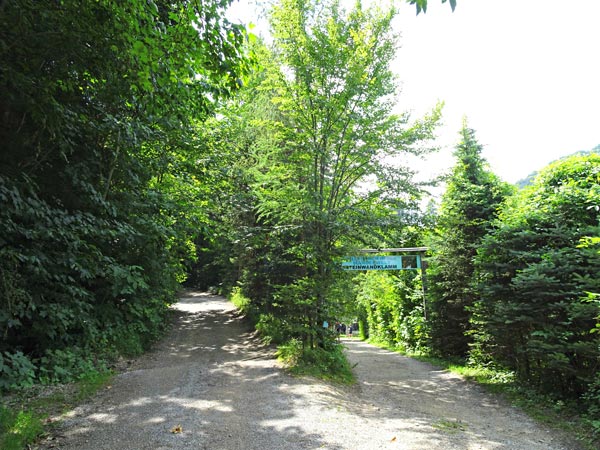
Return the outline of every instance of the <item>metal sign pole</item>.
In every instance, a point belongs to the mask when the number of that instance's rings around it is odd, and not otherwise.
[[[422,278],[421,281],[422,285],[423,305],[424,320],[427,321],[427,317],[426,294],[426,262],[424,258],[425,253],[423,251],[421,254],[420,252],[421,264],[421,274]]]

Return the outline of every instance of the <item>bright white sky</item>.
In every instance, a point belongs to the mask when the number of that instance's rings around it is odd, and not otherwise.
[[[489,162],[493,171],[506,181],[515,182],[553,160],[579,150],[590,150],[600,143],[600,0],[457,0],[457,9],[452,13],[448,3],[441,4],[441,0],[430,0],[427,13],[416,16],[415,7],[402,2],[396,26],[401,35],[398,57],[393,66],[402,84],[402,91],[398,99],[399,109],[420,115],[429,110],[439,99],[445,102],[443,126],[439,132],[439,143],[443,150],[428,162],[425,170],[432,175],[445,171],[453,164],[451,153],[458,140],[463,116],[467,117],[469,126],[475,130],[477,139],[484,147],[483,155]],[[231,9],[237,21],[260,23],[255,14],[235,0]],[[254,30],[259,35],[262,26]]]

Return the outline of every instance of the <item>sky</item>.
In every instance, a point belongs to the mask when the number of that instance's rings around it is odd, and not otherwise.
[[[400,34],[400,48],[392,68],[399,78],[401,89],[398,99],[398,111],[411,111],[415,118],[427,112],[439,101],[444,101],[443,124],[438,131],[439,152],[424,163],[421,170],[432,176],[448,171],[453,164],[452,151],[458,142],[464,116],[483,149],[483,154],[493,171],[506,181],[514,183],[556,159],[580,150],[589,150],[600,144],[600,0],[457,0],[457,8],[452,12],[448,2],[443,4],[438,0],[429,0],[428,13],[416,15],[415,7],[402,2],[394,27]],[[265,33],[265,24],[258,20],[255,9],[246,5],[247,0],[233,2],[231,17],[238,22],[258,24],[255,33]]]

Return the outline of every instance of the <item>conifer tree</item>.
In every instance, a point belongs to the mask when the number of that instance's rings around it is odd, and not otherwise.
[[[475,344],[472,351],[472,358],[478,361],[495,363],[515,371],[517,377],[545,391],[571,398],[580,396],[592,382],[598,369],[600,339],[595,331],[599,309],[597,298],[599,287],[600,257],[594,244],[600,235],[599,217],[600,201],[600,155],[572,156],[552,164],[540,172],[533,185],[521,191],[503,206],[497,226],[483,241],[475,263],[480,286],[480,297],[474,307],[473,323]]]
[[[470,339],[468,335],[469,327],[470,308],[476,297],[472,284],[474,269],[474,259],[478,246],[490,227],[490,221],[496,217],[498,207],[508,193],[508,186],[489,170],[487,163],[481,155],[482,147],[476,140],[474,130],[468,128],[465,122],[461,131],[462,139],[455,149],[456,163],[448,179],[447,188],[442,200],[437,235],[434,239],[430,278],[432,346],[438,352],[445,355],[464,356],[467,352]]]

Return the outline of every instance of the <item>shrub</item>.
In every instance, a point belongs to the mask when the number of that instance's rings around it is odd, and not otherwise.
[[[303,346],[299,339],[293,339],[278,347],[278,359],[284,363],[294,375],[305,375],[346,384],[352,384],[355,379],[350,365],[343,352],[343,346],[339,345],[334,345],[328,348]]]
[[[8,352],[0,353],[0,390],[5,390],[19,388],[29,387],[33,385],[35,377],[35,367],[28,357],[20,351],[17,351],[13,353]]]
[[[267,344],[282,344],[289,336],[289,331],[285,323],[282,319],[278,318],[271,314],[261,314],[257,323],[256,328]]]

